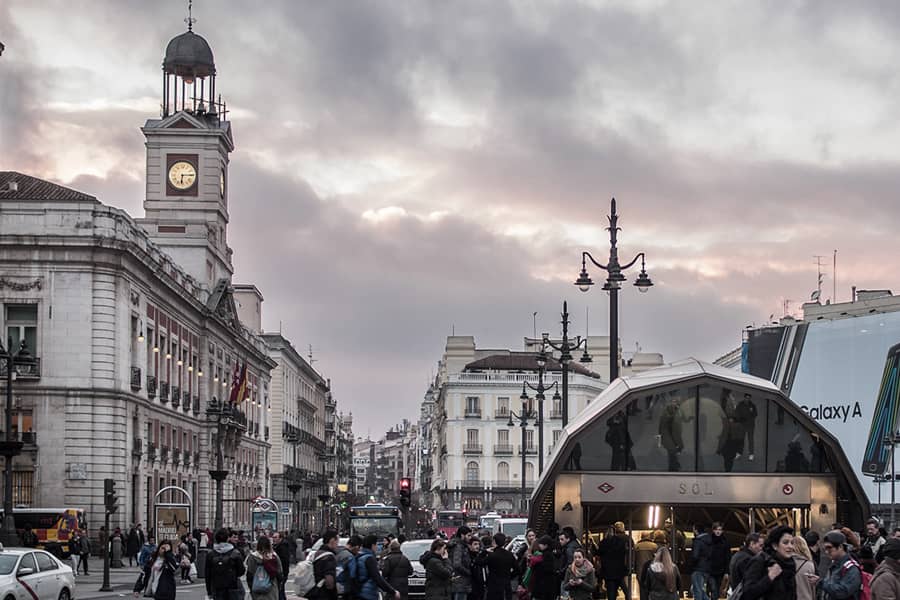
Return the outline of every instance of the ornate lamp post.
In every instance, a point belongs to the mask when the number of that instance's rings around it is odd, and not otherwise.
[[[569,364],[572,360],[572,352],[583,346],[584,350],[580,362],[589,363],[593,361],[588,353],[587,344],[587,339],[577,335],[574,341],[570,341],[568,337],[569,314],[567,308],[567,302],[564,300],[562,315],[562,339],[559,345],[550,340],[548,334],[543,334],[543,343],[560,352],[560,362],[562,366],[562,394],[561,415],[563,429],[567,425],[569,400],[568,391],[568,380]]]
[[[602,289],[609,292],[610,300],[610,324],[609,328],[610,344],[610,383],[619,377],[618,336],[618,293],[622,282],[627,281],[623,272],[632,267],[640,258],[641,262],[641,270],[633,285],[641,292],[646,292],[653,284],[645,270],[645,252],[640,252],[629,262],[623,265],[618,262],[617,233],[620,229],[617,225],[618,216],[616,210],[616,202],[614,197],[611,201],[611,213],[608,217],[610,241],[610,252],[607,264],[603,264],[596,261],[589,252],[582,251],[582,268],[578,278],[574,283],[583,292],[587,292],[594,283],[586,270],[586,260],[607,272],[607,279]]]
[[[523,513],[527,511],[526,469],[526,428],[528,425],[528,419],[534,417],[533,413],[528,410],[527,397],[522,400],[522,406],[521,410],[518,414],[511,410],[507,427],[511,428],[515,426],[514,419],[518,420],[518,424],[521,429],[521,506]]]
[[[553,401],[561,401],[558,382],[554,381],[550,386],[544,386],[544,377],[547,360],[546,345],[550,334],[544,333],[542,346],[536,357],[536,361],[538,368],[538,383],[536,387],[527,381],[523,381],[523,388],[520,398],[525,406],[529,398],[526,389],[530,389],[536,392],[536,399],[538,404],[537,417],[535,423],[538,433],[538,476],[542,473],[543,469],[544,456],[543,439],[543,429],[544,423],[543,418],[543,403],[545,399],[544,392],[554,389]]]
[[[210,476],[216,483],[216,493],[214,513],[214,527],[219,530],[223,525],[223,495],[224,481],[230,473],[225,466],[226,455],[233,456],[234,450],[246,428],[246,415],[230,402],[221,402],[214,397],[208,404],[206,413],[208,419],[216,424],[215,448],[216,454],[216,468],[209,471]]]
[[[900,443],[900,431],[896,431],[883,439],[884,444],[890,446],[891,452],[891,527],[896,527],[896,482],[897,474],[895,466],[895,455],[896,445]]]
[[[26,342],[22,340],[19,351],[13,356],[12,351],[12,338],[8,340],[10,351],[5,350],[0,342],[0,359],[5,362],[6,389],[5,435],[0,444],[0,455],[4,456],[5,461],[4,476],[4,496],[3,501],[4,515],[2,531],[0,535],[0,542],[7,547],[13,547],[21,545],[17,534],[13,512],[12,471],[13,458],[22,452],[23,442],[14,435],[12,429],[12,421],[13,401],[12,384],[15,375],[27,375],[32,371],[35,361],[27,349]]]

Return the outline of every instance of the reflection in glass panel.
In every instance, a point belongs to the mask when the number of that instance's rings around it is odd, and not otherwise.
[[[698,461],[698,470],[708,472],[763,472],[765,468],[764,442],[765,438],[764,428],[756,426],[758,418],[765,416],[765,401],[759,398],[754,399],[753,394],[741,388],[710,384],[700,386],[698,433],[701,452]]]
[[[782,472],[793,473],[828,472],[829,470],[823,447],[798,420],[794,418],[773,400],[770,399],[768,415],[768,452],[767,468],[768,472]]]
[[[629,404],[627,410],[629,435],[635,441],[632,459],[639,471],[694,471],[694,434],[693,429],[696,387],[685,389],[660,389],[634,399]]]

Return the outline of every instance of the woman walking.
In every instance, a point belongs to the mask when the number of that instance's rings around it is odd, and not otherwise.
[[[274,552],[269,538],[265,536],[260,536],[257,541],[256,550],[250,553],[246,560],[246,574],[248,586],[253,600],[279,600],[279,582],[283,575],[281,562],[279,558]]]
[[[566,569],[564,581],[564,588],[572,600],[590,600],[596,587],[596,576],[593,566],[590,561],[585,558],[584,551],[579,548],[574,551],[572,564]]]
[[[663,546],[656,551],[653,559],[644,573],[644,579],[641,583],[641,587],[647,589],[649,600],[677,600],[680,595],[680,574],[678,568],[674,565],[667,547]]]
[[[808,575],[816,575],[815,563],[812,559],[812,555],[807,543],[802,536],[795,536],[792,540],[792,544],[794,552],[793,558],[796,571],[795,578],[796,594],[797,600],[815,600],[816,596],[815,586],[809,580]]]
[[[151,597],[155,600],[174,600],[176,596],[176,589],[175,574],[178,564],[174,555],[169,541],[164,540],[159,545],[153,556],[145,565],[133,591],[136,598],[142,594],[146,597]]]

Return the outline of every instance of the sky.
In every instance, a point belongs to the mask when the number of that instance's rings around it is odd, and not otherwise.
[[[608,334],[608,299],[599,288],[582,295],[573,285],[584,249],[603,261],[609,253],[606,220],[612,196],[618,201],[620,254],[625,260],[644,250],[654,287],[645,295],[628,286],[619,298],[622,351],[662,352],[667,362],[690,356],[710,361],[739,345],[743,328],[799,311],[817,285],[816,255],[823,256],[823,299],[833,298],[832,256],[837,249],[837,301],[849,301],[851,288],[897,288],[900,263],[895,228],[900,221],[897,101],[900,84],[900,4],[890,1],[582,1],[244,1],[194,2],[195,31],[207,39],[216,55],[217,89],[227,99],[236,143],[229,174],[229,242],[234,250],[235,283],[255,283],[264,295],[263,328],[284,333],[330,379],[341,410],[353,413],[356,434],[377,436],[403,418],[414,418],[449,334],[474,335],[479,346],[518,349],[534,327],[558,336],[561,303],[568,299],[575,333]],[[103,202],[141,217],[145,159],[141,124],[159,115],[162,58],[167,41],[185,30],[186,2],[129,0],[2,0],[0,9],[0,170],[18,170],[94,194]]]

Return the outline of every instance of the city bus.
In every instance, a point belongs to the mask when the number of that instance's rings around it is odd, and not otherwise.
[[[21,533],[28,524],[38,538],[39,546],[52,551],[58,550],[63,553],[68,553],[68,541],[71,534],[75,529],[87,530],[87,525],[84,509],[76,508],[23,508],[15,507],[13,513],[17,532]],[[3,519],[3,512],[0,508],[0,519]]]
[[[438,511],[435,520],[435,524],[434,528],[436,532],[440,532],[444,534],[449,538],[455,535],[458,528],[466,524],[466,515],[463,511],[453,510],[446,510],[444,511]]]
[[[359,535],[363,538],[367,535],[373,534],[377,536],[380,551],[385,536],[389,534],[398,537],[402,532],[402,520],[400,509],[394,506],[388,506],[382,503],[369,503],[363,506],[350,507],[349,511],[350,529],[350,535]]]
[[[495,512],[490,512],[480,516],[478,523],[479,530],[485,530],[489,531],[493,533],[496,524],[502,517],[499,513]]]

